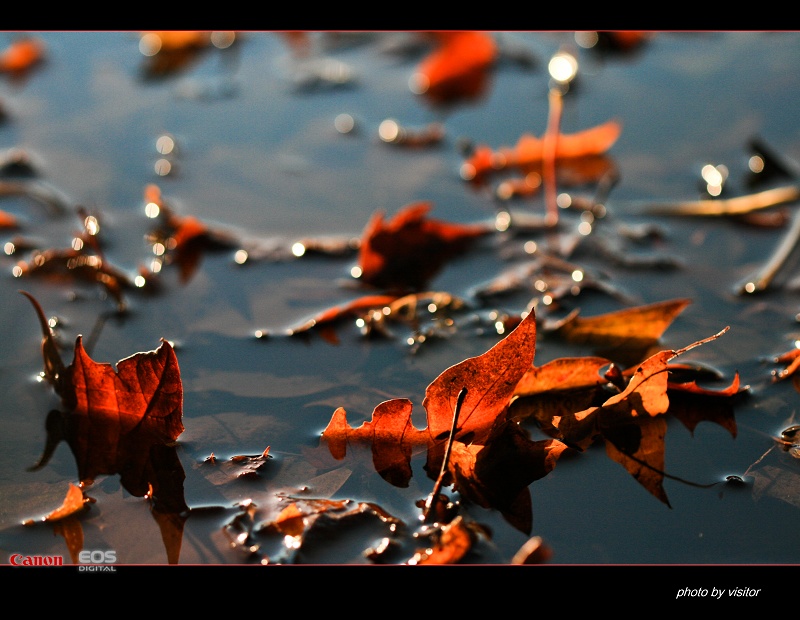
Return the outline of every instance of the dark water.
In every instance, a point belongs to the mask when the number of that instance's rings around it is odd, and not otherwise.
[[[730,332],[684,357],[717,369],[728,384],[737,370],[751,394],[735,407],[736,434],[708,420],[691,429],[669,416],[665,441],[665,506],[598,446],[561,460],[550,474],[530,485],[534,534],[552,549],[550,564],[794,564],[800,547],[798,460],[773,440],[795,421],[800,396],[789,382],[773,383],[771,357],[795,347],[798,299],[786,275],[763,295],[737,295],[735,287],[763,264],[789,230],[720,218],[678,218],[648,214],[647,204],[704,198],[699,176],[703,164],[727,165],[726,197],[755,191],[747,182],[751,139],[758,137],[788,165],[800,156],[799,96],[800,33],[660,33],[628,53],[578,47],[573,33],[495,33],[502,50],[480,97],[440,105],[410,91],[408,79],[431,48],[412,33],[311,34],[311,57],[301,60],[283,35],[266,32],[241,33],[231,48],[209,47],[169,74],[152,76],[135,32],[45,32],[46,60],[21,79],[0,74],[0,102],[7,116],[0,126],[0,149],[21,149],[31,157],[41,182],[62,197],[63,213],[29,196],[3,195],[0,209],[19,218],[20,229],[3,231],[4,242],[22,237],[38,247],[65,248],[82,225],[74,210],[79,205],[101,215],[105,257],[132,276],[153,261],[143,200],[145,186],[155,182],[179,214],[192,215],[235,236],[241,247],[287,249],[300,238],[358,238],[374,211],[392,215],[411,202],[430,201],[432,218],[461,223],[491,221],[502,204],[490,187],[474,187],[459,176],[464,143],[511,146],[525,133],[542,135],[548,118],[548,59],[563,47],[573,49],[580,61],[579,79],[565,97],[561,129],[569,134],[618,117],[624,128],[609,155],[620,177],[606,199],[606,232],[624,224],[658,226],[660,238],[624,247],[629,254],[665,256],[680,262],[679,268],[627,267],[591,251],[574,257],[639,304],[686,297],[692,302],[663,335],[662,348],[678,349],[730,326]],[[207,253],[187,280],[165,266],[160,294],[126,290],[123,315],[98,285],[13,276],[13,267],[27,254],[1,254],[0,361],[0,564],[12,554],[69,556],[67,545],[50,524],[20,525],[55,510],[77,478],[75,458],[63,442],[44,468],[27,472],[44,451],[46,414],[59,405],[51,387],[35,379],[42,368],[39,325],[30,304],[17,290],[25,289],[55,318],[67,361],[78,333],[90,340],[92,359],[109,363],[158,347],[162,337],[175,344],[184,388],[184,430],[175,449],[186,476],[183,497],[189,510],[177,561],[182,564],[239,564],[261,560],[269,551],[250,553],[234,539],[248,500],[262,509],[254,520],[266,521],[281,492],[368,502],[413,525],[433,484],[416,456],[408,488],[393,487],[367,465],[320,460],[319,436],[337,407],[343,406],[353,427],[370,418],[375,405],[390,398],[411,398],[417,427],[424,427],[424,389],[444,369],[493,346],[498,336],[464,326],[445,340],[409,347],[401,326],[392,338],[363,338],[354,324],[339,328],[337,346],[314,334],[307,340],[283,337],[281,331],[328,307],[344,303],[360,294],[350,273],[356,255],[253,258],[240,266],[229,248]],[[103,476],[90,489],[96,501],[81,518],[84,550],[115,550],[118,564],[167,564],[166,547],[148,501],[123,489],[118,476]],[[491,242],[448,264],[428,287],[464,297],[511,264]],[[387,533],[370,522],[304,548],[296,562],[330,564],[369,563],[362,553]],[[470,563],[506,564],[529,536],[509,525],[497,511],[472,506],[469,515],[492,530],[492,540],[469,558]],[[446,136],[437,144],[410,149],[382,142],[377,128],[387,118],[414,129],[442,122]],[[588,290],[570,302],[584,317],[621,308],[619,299]],[[229,458],[262,453],[268,446],[270,458],[255,479],[236,479]],[[589,351],[544,338],[537,345],[536,364]],[[527,292],[489,301],[480,311],[521,312],[532,296]],[[541,194],[514,202],[514,207],[542,215],[545,203]],[[160,154],[155,143],[162,134],[174,137],[175,151]],[[347,134],[336,129],[338,115],[351,114],[356,126]],[[766,180],[758,189],[792,184],[791,175]],[[315,73],[325,59],[337,80]],[[590,196],[596,188],[588,183],[573,190]]]

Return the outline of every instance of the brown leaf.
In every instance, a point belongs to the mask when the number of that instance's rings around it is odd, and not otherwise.
[[[485,508],[498,510],[508,522],[522,532],[530,534],[532,526],[532,512],[529,485],[552,471],[567,445],[556,439],[532,441],[518,425],[509,423],[485,445],[454,442],[449,465],[456,489],[464,498]]]
[[[84,510],[85,506],[88,502],[84,497],[83,490],[78,486],[70,483],[66,496],[61,506],[47,515],[43,520],[48,522],[59,521]]]
[[[234,248],[239,244],[235,236],[226,231],[214,229],[194,216],[179,216],[164,198],[159,187],[154,184],[148,184],[144,191],[145,202],[156,206],[158,210],[157,217],[161,226],[150,233],[150,241],[154,244],[160,244],[166,249],[162,254],[164,262],[178,265],[181,281],[185,283],[189,281],[199,266],[205,252]]]
[[[543,432],[555,437],[559,437],[559,432],[552,424],[552,419],[570,415],[577,411],[582,411],[597,403],[597,399],[603,397],[608,380],[599,370],[612,364],[607,358],[593,357],[561,358],[553,360],[540,367],[534,366],[527,371],[516,387],[509,410],[510,418],[519,421],[533,417]]]
[[[287,498],[292,501],[271,521],[261,524],[258,529],[262,535],[279,535],[290,552],[294,553],[308,546],[314,534],[326,537],[336,537],[343,527],[347,527],[348,522],[365,516],[375,518],[391,530],[403,525],[402,521],[393,516],[375,504],[367,502],[357,502],[345,499],[341,500],[308,498]]]
[[[622,391],[606,400],[601,406],[589,408],[567,416],[553,417],[552,424],[561,434],[561,439],[567,444],[583,451],[598,438],[604,438],[609,456],[621,464],[651,493],[665,503],[669,504],[661,484],[663,480],[664,448],[663,441],[667,426],[662,416],[669,410],[670,402],[668,394],[668,362],[682,353],[716,338],[726,332],[728,328],[716,334],[678,350],[664,350],[652,356],[639,365]],[[738,375],[728,392],[733,393],[738,392]]]
[[[102,421],[109,421],[107,428],[110,434],[106,438],[111,446],[132,430],[144,431],[164,443],[173,442],[183,431],[182,416],[183,394],[179,366],[174,350],[168,341],[162,340],[157,350],[135,354],[118,362],[116,371],[110,364],[94,362],[85,351],[82,342],[82,336],[77,337],[73,362],[65,371],[70,389],[62,397],[72,416],[83,418],[88,425]]]
[[[533,366],[526,371],[514,390],[514,396],[521,397],[534,395],[554,391],[566,391],[578,389],[589,388],[605,385],[608,381],[599,371],[613,363],[604,357],[580,357],[578,358],[558,358],[539,367]]]
[[[408,564],[415,565],[439,565],[456,564],[469,553],[473,545],[474,535],[464,522],[463,517],[457,516],[453,521],[441,527],[440,533],[432,547],[417,552],[413,558],[409,560]]]
[[[119,309],[124,310],[127,305],[124,298],[124,290],[133,286],[132,282],[127,273],[111,264],[88,243],[77,249],[72,248],[60,249],[35,250],[29,261],[19,260],[14,270],[18,277],[38,277],[59,282],[83,282],[100,285],[116,302]]]
[[[432,206],[425,201],[406,206],[390,220],[385,222],[381,211],[375,213],[363,232],[359,249],[358,266],[360,270],[360,280],[370,286],[398,291],[422,290],[445,263],[468,249],[476,239],[492,232],[492,227],[476,224],[455,224],[426,218]]]
[[[599,348],[600,354],[624,365],[637,363],[658,340],[673,321],[692,301],[685,299],[675,299],[603,314],[587,318],[578,317],[579,311],[575,310],[562,320],[545,325],[542,329],[573,344],[587,344]]]
[[[504,423],[508,405],[517,385],[525,373],[531,368],[535,354],[536,332],[535,312],[531,310],[517,327],[485,353],[465,360],[445,370],[427,387],[423,405],[427,412],[428,430],[434,441],[441,441],[449,436],[453,421],[454,409],[460,391],[464,386],[468,389],[458,420],[455,439],[464,442],[484,443],[495,426]]]
[[[407,487],[411,476],[410,460],[414,446],[428,446],[429,436],[427,431],[416,429],[411,422],[412,404],[409,399],[393,399],[382,403],[375,407],[371,421],[364,421],[359,428],[351,428],[347,422],[345,409],[341,407],[336,409],[330,422],[323,432],[321,441],[327,445],[332,455],[339,461],[345,457],[348,444],[363,443],[371,446],[374,466],[377,472],[390,483],[399,487]]]

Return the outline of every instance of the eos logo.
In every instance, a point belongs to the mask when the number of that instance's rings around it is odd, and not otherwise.
[[[79,553],[78,557],[80,564],[92,565],[90,566],[80,566],[79,571],[104,571],[115,572],[114,567],[103,565],[108,564],[112,564],[116,562],[116,551],[112,550],[84,550]]]

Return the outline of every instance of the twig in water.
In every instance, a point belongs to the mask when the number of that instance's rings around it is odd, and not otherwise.
[[[441,470],[431,493],[426,500],[424,508],[423,517],[423,522],[429,522],[429,516],[443,484],[443,480],[446,473],[449,460],[456,431],[459,414],[467,393],[467,388],[463,386],[458,395],[454,411],[454,416],[452,425],[448,440],[446,451],[444,455]]]
[[[756,274],[737,287],[736,293],[741,294],[746,293],[750,294],[762,292],[768,288],[800,241],[800,212],[795,214],[793,222],[788,232],[774,253]]]
[[[650,205],[647,209],[648,213],[657,215],[696,216],[711,216],[740,215],[794,201],[800,199],[800,186],[784,186],[730,199],[715,199],[692,201],[684,201]]]

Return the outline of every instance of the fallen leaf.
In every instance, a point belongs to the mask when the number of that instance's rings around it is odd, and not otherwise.
[[[13,42],[0,53],[0,72],[13,73],[20,73],[25,71],[39,63],[44,59],[46,47],[43,41],[37,37],[25,36]]]
[[[485,508],[498,510],[508,522],[521,532],[530,534],[532,527],[532,508],[529,485],[550,473],[555,467],[560,456],[567,448],[566,444],[556,439],[532,441],[516,423],[508,423],[485,444],[454,442],[449,468],[454,482],[454,487],[467,500]],[[430,451],[426,470],[431,471],[431,456],[436,455],[436,451]]]
[[[284,560],[293,561],[296,555],[307,550],[321,538],[325,540],[336,536],[354,520],[366,517],[376,519],[392,532],[403,526],[403,522],[373,503],[329,499],[288,497],[289,502],[276,517],[266,522],[258,524],[257,531],[252,526],[248,534],[234,533],[234,546],[246,545],[247,549],[252,549],[255,540],[279,536],[285,548],[285,558],[265,558],[261,561],[279,562]]]
[[[423,289],[446,262],[467,250],[475,240],[494,231],[493,227],[477,224],[457,224],[426,218],[431,206],[427,201],[407,205],[390,220],[385,222],[381,211],[375,213],[363,232],[359,250],[358,265],[360,272],[359,279],[367,285],[402,293]]]
[[[527,172],[542,165],[544,154],[544,138],[540,139],[530,134],[523,134],[514,147],[501,147],[495,150],[485,145],[477,145],[461,167],[461,178],[470,181],[480,181],[488,174],[511,168],[517,168]],[[555,157],[557,162],[569,159],[596,156],[604,154],[612,147],[621,134],[622,126],[620,121],[613,119],[600,125],[571,134],[559,134],[556,146]]]
[[[481,444],[488,439],[495,426],[504,424],[507,407],[517,385],[523,376],[532,366],[535,353],[536,333],[535,313],[531,310],[517,327],[485,353],[465,360],[445,370],[428,386],[422,403],[427,413],[428,431],[434,441],[442,441],[448,437],[453,423],[454,408],[460,391],[466,386],[467,391],[458,420],[455,439],[465,442]]]
[[[533,418],[542,431],[553,437],[560,437],[558,429],[553,426],[552,420],[578,411],[582,411],[606,399],[602,396],[608,394],[604,387],[610,382],[600,370],[611,365],[609,359],[598,357],[582,357],[578,358],[558,358],[539,367],[533,366],[525,373],[515,389],[510,405],[509,412],[510,418],[519,421]]]
[[[172,51],[182,49],[204,47],[211,44],[211,32],[206,31],[178,30],[176,31],[143,31],[140,36],[145,37],[152,38],[154,45],[157,38],[158,52],[165,51]]]
[[[177,358],[170,343],[163,339],[157,350],[135,354],[118,362],[116,370],[109,364],[94,362],[85,351],[82,342],[82,337],[78,335],[75,345],[75,355],[72,363],[65,371],[65,388],[62,399],[73,417],[81,417],[87,425],[103,420],[111,423],[107,427],[112,434],[108,438],[111,445],[134,429],[145,432],[164,443],[175,441],[184,429],[182,422],[182,407],[183,393]]]
[[[587,318],[579,317],[579,310],[575,310],[563,319],[542,325],[544,331],[574,344],[586,344],[595,347],[601,355],[626,366],[638,362],[659,339],[674,320],[692,301],[686,299],[675,299],[603,314]]]
[[[70,483],[66,496],[61,506],[44,517],[42,521],[51,522],[58,521],[83,511],[88,501],[84,497],[83,490],[78,486]]]
[[[456,564],[469,553],[473,545],[474,535],[464,522],[463,517],[457,516],[453,521],[442,526],[432,546],[426,549],[419,551],[407,562],[411,565],[439,565]]]
[[[498,52],[497,44],[491,34],[480,31],[450,31],[430,34],[437,43],[437,48],[422,60],[411,80],[412,89],[415,93],[424,95],[436,103],[450,103],[463,99],[474,99],[486,90],[489,70],[497,58]]]
[[[163,78],[179,72],[185,69],[197,60],[199,54],[208,48],[211,42],[211,31],[188,31],[149,31],[141,32],[139,47],[145,58],[143,72],[146,78]]]
[[[91,484],[97,476],[119,474],[121,483],[132,495],[139,497],[150,496],[156,511],[181,513],[187,510],[183,495],[184,472],[176,452],[174,443],[183,431],[183,390],[177,358],[170,343],[163,339],[157,350],[137,353],[119,361],[114,369],[111,364],[94,362],[84,349],[81,335],[76,338],[73,362],[64,367],[50,327],[39,304],[30,294],[22,292],[34,304],[43,334],[42,351],[45,368],[44,375],[61,398],[65,411],[53,410],[46,420],[47,442],[44,454],[34,469],[43,467],[59,442],[66,440],[76,460],[79,478],[82,483]]]
[[[409,399],[393,399],[382,403],[375,407],[371,421],[365,421],[357,428],[351,428],[346,419],[346,411],[341,407],[337,408],[322,435],[322,442],[326,444],[335,459],[340,460],[345,457],[348,445],[360,443],[371,446],[374,466],[376,470],[385,480],[398,487],[406,488],[412,475],[410,461],[413,448],[421,446],[428,447],[429,437],[427,431],[416,429],[411,422],[412,404]]]
[[[0,229],[13,229],[18,227],[19,225],[17,218],[11,214],[4,211],[0,210]]]
[[[559,440],[531,441],[520,427],[507,419],[508,405],[519,380],[532,365],[535,349],[536,322],[534,313],[530,311],[508,335],[482,355],[467,359],[445,370],[428,387],[422,403],[427,412],[428,428],[417,430],[411,422],[412,404],[409,399],[395,399],[379,404],[373,412],[372,420],[355,429],[348,425],[344,408],[338,407],[320,439],[336,459],[344,458],[348,448],[358,444],[371,445],[374,465],[383,478],[399,486],[406,486],[411,476],[410,461],[413,449],[427,446],[426,472],[435,479],[444,471],[447,484],[452,484],[467,499],[482,506],[498,509],[509,522],[522,531],[529,532],[532,524],[529,484],[551,471],[566,445]],[[450,460],[446,461],[445,444],[452,445]]]
[[[347,303],[329,308],[302,322],[296,326],[288,329],[287,334],[292,335],[303,334],[312,329],[340,322],[344,319],[361,316],[371,310],[386,308],[397,299],[397,295],[366,295],[358,298]]]
[[[186,283],[192,278],[205,252],[236,248],[240,245],[239,240],[229,232],[212,228],[194,216],[179,216],[162,195],[160,188],[154,184],[148,184],[144,191],[145,202],[156,215],[160,225],[150,233],[149,240],[155,247],[158,243],[159,251],[154,253],[162,256],[162,261],[168,264],[176,264],[179,268],[181,282]]]
[[[624,389],[609,398],[601,406],[593,406],[566,416],[554,416],[551,425],[558,430],[560,439],[570,446],[582,451],[599,439],[604,439],[608,456],[623,465],[649,492],[668,505],[668,500],[662,486],[664,474],[664,437],[667,425],[662,416],[669,410],[670,402],[668,391],[669,384],[668,362],[689,350],[717,338],[726,332],[728,327],[717,334],[678,350],[665,350],[653,355],[637,366]],[[738,392],[738,376],[729,390],[730,394]]]

